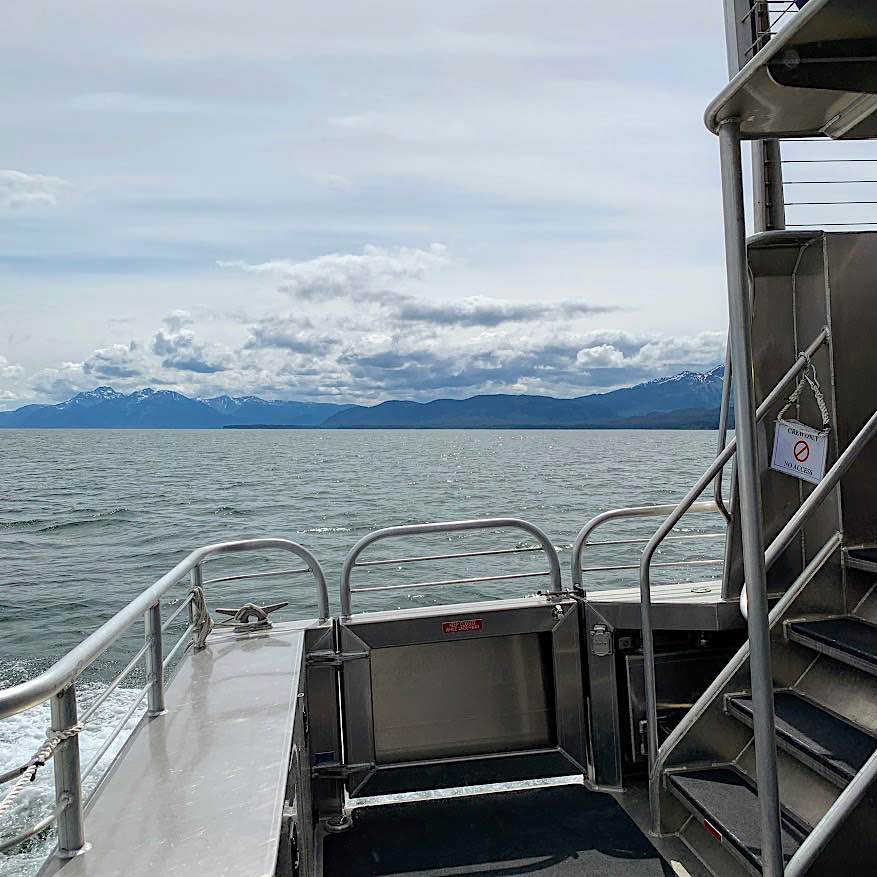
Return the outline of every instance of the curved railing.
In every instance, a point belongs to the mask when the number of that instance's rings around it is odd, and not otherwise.
[[[113,742],[146,698],[150,717],[165,713],[165,674],[174,659],[186,646],[200,626],[194,608],[202,587],[219,582],[271,576],[311,574],[315,579],[320,620],[327,620],[329,613],[328,593],[324,573],[318,561],[308,549],[295,542],[279,538],[260,538],[207,545],[194,551],[59,660],[40,675],[0,691],[0,721],[50,700],[52,721],[50,741],[57,745],[45,758],[55,758],[56,807],[54,812],[22,833],[0,842],[0,852],[15,846],[43,831],[57,820],[59,856],[75,856],[85,845],[82,811],[85,801],[81,784],[94,770]],[[147,684],[84,769],[80,768],[78,733],[142,659],[145,663]],[[145,642],[105,690],[79,716],[75,681],[141,617],[145,623]],[[236,553],[271,550],[294,554],[304,562],[304,568],[275,570],[203,580],[203,565],[218,556]],[[187,576],[191,586],[187,596],[166,620],[161,618],[161,599]],[[188,625],[168,654],[164,655],[163,638],[168,628],[184,611],[188,612]],[[0,774],[0,785],[22,778],[34,765],[30,762]],[[6,809],[12,801],[5,798],[0,809]]]
[[[552,542],[540,528],[522,519],[503,517],[395,526],[372,531],[357,542],[345,558],[341,575],[341,617],[348,618],[352,613],[352,593],[384,591],[478,583],[540,577],[549,577],[552,592],[562,591],[559,559]],[[547,558],[549,570],[507,574],[362,587],[351,587],[353,569],[415,563],[430,561],[517,554],[542,550]],[[358,558],[366,548],[379,541],[428,534],[497,529],[524,531],[540,544],[536,547],[500,549],[405,557],[360,562]]]
[[[575,589],[580,597],[586,596],[586,590],[584,586],[584,573],[630,570],[639,570],[639,563],[607,566],[582,567],[582,560],[586,547],[597,547],[643,545],[649,541],[649,537],[595,541],[589,541],[594,531],[612,521],[645,517],[665,517],[675,511],[675,506],[667,505],[654,505],[622,508],[606,511],[592,518],[578,534],[572,548],[571,577]],[[660,567],[679,567],[721,565],[724,561],[720,559],[671,560],[653,566]],[[725,538],[725,531],[708,533],[682,534],[667,537],[665,541],[679,542],[709,539]],[[712,501],[701,501],[692,504],[687,513],[720,513],[721,509],[717,503]]]

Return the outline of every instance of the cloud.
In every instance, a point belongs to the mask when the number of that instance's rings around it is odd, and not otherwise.
[[[358,253],[334,253],[303,261],[278,260],[255,264],[238,261],[219,261],[219,267],[236,268],[253,273],[268,275],[276,282],[279,290],[303,301],[326,301],[343,298],[359,301],[380,301],[385,291],[399,284],[423,279],[426,274],[450,263],[446,247],[434,242],[427,250],[403,247],[389,248],[367,245]]]
[[[188,319],[186,312],[176,311],[164,321],[170,326],[177,326],[176,331],[159,329],[152,338],[151,347],[152,352],[161,358],[161,364],[163,368],[202,374],[213,374],[224,371],[227,367],[221,355],[209,349],[207,345],[197,340],[192,330],[178,328],[181,324],[180,314],[184,314]]]
[[[428,249],[364,247],[360,254],[331,254],[304,261],[279,260],[255,264],[225,261],[220,266],[269,276],[279,290],[301,303],[338,302],[349,305],[368,305],[382,310],[382,325],[419,323],[440,327],[494,327],[504,323],[527,322],[542,319],[567,319],[609,313],[621,309],[615,306],[600,306],[581,301],[569,301],[524,303],[483,296],[449,300],[422,297],[397,289],[399,285],[410,285],[422,281],[430,274],[454,263],[446,247],[434,243]],[[276,333],[259,329],[254,334],[253,345],[265,347]],[[280,335],[279,347],[288,335]]]
[[[17,170],[0,169],[0,207],[16,210],[33,207],[53,207],[57,205],[59,194],[70,184],[59,178],[50,176],[27,174]]]
[[[0,354],[0,380],[16,380],[20,378],[24,375],[24,370],[22,366],[16,364],[10,363],[6,357]]]

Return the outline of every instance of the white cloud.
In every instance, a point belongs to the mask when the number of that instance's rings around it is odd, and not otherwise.
[[[57,177],[29,174],[16,170],[0,169],[0,207],[19,209],[31,207],[53,207],[57,205],[59,194],[68,186],[67,182]]]
[[[446,247],[435,242],[427,249],[399,247],[393,248],[366,245],[360,253],[334,253],[304,261],[278,260],[255,264],[220,260],[219,266],[225,268],[237,268],[247,272],[266,275],[272,278],[280,290],[297,299],[323,301],[339,298],[349,298],[355,300],[374,300],[393,286],[423,279],[427,274],[451,263]]]
[[[15,380],[23,376],[24,370],[22,366],[16,364],[10,363],[7,358],[0,354],[0,380]]]

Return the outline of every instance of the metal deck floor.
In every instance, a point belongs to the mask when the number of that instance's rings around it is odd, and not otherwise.
[[[604,875],[608,877],[650,877],[675,873],[611,796],[590,791],[581,786],[555,786],[546,788],[360,808],[354,811],[354,828],[325,838],[323,871],[327,877],[382,877],[387,874],[396,877],[459,877],[478,873],[504,877],[515,875]]]

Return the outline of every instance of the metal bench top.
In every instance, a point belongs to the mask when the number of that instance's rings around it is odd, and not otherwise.
[[[653,622],[656,628],[669,629],[700,629],[714,630],[745,626],[745,622],[740,613],[738,600],[723,599],[721,580],[693,582],[652,586],[652,606]],[[587,602],[597,604],[598,610],[613,626],[638,629],[640,625],[640,606],[641,596],[639,587],[624,587],[601,590],[590,590],[587,595]]]
[[[41,874],[91,877],[200,874],[269,877],[274,874],[289,762],[304,638],[302,624],[277,625],[267,633],[238,638],[231,634],[212,635],[205,650],[185,656],[167,691],[167,714],[140,722],[94,797],[84,819],[89,850],[69,860],[50,859]]]

